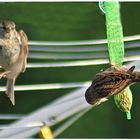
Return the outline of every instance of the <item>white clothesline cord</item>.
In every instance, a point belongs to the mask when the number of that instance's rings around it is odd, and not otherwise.
[[[0,120],[12,120],[21,119],[25,117],[25,115],[17,114],[0,114]]]
[[[7,125],[0,125],[0,130],[7,129],[12,129],[25,128],[39,127],[40,127],[44,125],[44,123],[39,121],[33,121],[35,122],[31,122],[27,124],[20,126],[10,127]]]
[[[66,42],[62,41],[64,42],[57,41],[59,42],[55,41],[29,41],[29,45],[45,45],[52,46],[50,45],[55,46],[63,46],[67,45],[65,46],[76,45],[91,45],[95,44],[93,45],[97,44],[95,45],[100,44],[106,44],[107,42],[107,40],[105,39],[100,39],[96,40],[92,40],[78,41],[68,41]],[[140,35],[134,35],[132,36],[128,36],[124,37],[124,41],[129,41],[140,40]]]
[[[81,54],[77,53],[79,54],[74,53],[64,54],[48,53],[40,52],[32,52],[30,53],[28,58],[35,59],[49,59],[60,60],[64,60],[69,59],[69,60],[84,59],[95,59],[100,58],[100,59],[104,58],[108,58],[109,56],[107,52],[106,50],[106,52],[90,53],[79,53]],[[128,50],[125,54],[126,57],[132,56],[136,56],[140,54],[140,50]]]
[[[80,82],[66,83],[61,83],[47,84],[42,84],[28,85],[23,85],[15,86],[14,90],[17,91],[23,91],[38,90],[43,90],[56,89],[60,89],[73,88],[84,87],[88,87],[90,83],[90,81],[86,81],[84,82]],[[3,85],[0,89],[0,91],[5,91],[6,89],[5,85],[4,87]]]
[[[41,68],[56,67],[68,67],[83,66],[97,65],[100,64],[108,64],[109,62],[109,60],[107,59],[99,59],[95,60],[83,60],[75,61],[63,62],[59,62],[43,63],[28,63],[27,68]],[[124,62],[134,61],[136,60],[140,60],[140,56],[128,56],[130,57],[125,57],[124,60]]]
[[[99,44],[100,45],[88,46],[70,46],[66,47],[58,46],[43,46],[39,45],[38,46],[36,45],[34,46],[30,45],[29,47],[31,53],[33,51],[38,52],[53,52],[57,53],[55,52],[59,53],[62,52],[60,53],[64,52],[62,53],[67,52],[97,52],[101,51],[102,52],[107,51],[107,45]],[[140,41],[134,41],[132,42],[126,42],[125,45],[124,44],[126,50],[130,49],[139,48],[140,46]]]

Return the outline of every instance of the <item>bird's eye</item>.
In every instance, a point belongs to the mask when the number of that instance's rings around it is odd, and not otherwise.
[[[6,27],[3,27],[3,28],[6,32],[10,32],[10,28]]]
[[[4,30],[9,30],[9,28],[7,27],[3,27]]]
[[[120,81],[121,79],[121,77],[117,77],[116,76],[115,81]]]
[[[6,30],[6,27],[4,25],[3,29]]]

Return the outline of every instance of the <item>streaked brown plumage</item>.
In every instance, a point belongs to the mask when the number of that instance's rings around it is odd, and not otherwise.
[[[117,66],[108,69],[96,75],[94,80],[93,80],[91,85],[87,90],[85,94],[86,101],[90,104],[94,105],[95,104],[100,104],[101,99],[106,98],[113,95],[117,94],[127,87],[129,85],[135,82],[140,82],[140,72],[134,71],[135,67],[136,66],[133,66],[129,69],[123,67]]]
[[[20,73],[25,71],[26,67],[28,52],[28,40],[26,34],[21,30],[18,32],[16,31],[15,24],[13,21],[3,21],[0,25],[0,64],[5,71],[0,73],[0,77],[5,77],[7,78],[6,93],[13,105],[15,105],[14,88],[15,81],[17,77]]]

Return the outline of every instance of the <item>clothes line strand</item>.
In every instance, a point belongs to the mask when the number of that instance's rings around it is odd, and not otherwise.
[[[29,45],[49,45],[52,46],[50,45],[55,46],[64,46],[79,45],[91,45],[95,44],[93,45],[102,44],[106,44],[107,42],[107,40],[105,39],[100,39],[96,40],[92,40],[78,41],[70,41],[64,42],[66,41],[61,42],[55,41],[29,41]],[[128,36],[124,37],[124,41],[129,41],[140,40],[140,35],[134,35],[132,36]]]
[[[73,88],[84,87],[88,87],[90,83],[90,81],[85,81],[87,82],[80,82],[66,83],[61,83],[47,84],[41,84],[29,85],[25,85],[15,86],[15,91],[22,91],[37,90],[45,90],[54,89],[58,89]],[[6,86],[5,88],[4,86],[0,88],[0,91],[4,91],[6,90]]]
[[[59,62],[43,63],[28,63],[27,68],[42,68],[57,67],[68,67],[83,66],[97,65],[102,64],[108,64],[109,62],[109,60],[107,59],[99,59],[95,60],[83,60],[75,61],[63,62]],[[126,62],[140,60],[140,56],[129,56],[131,57],[126,57],[124,58],[124,62]]]
[[[65,52],[92,52],[90,51],[94,52],[98,52],[100,51],[102,52],[107,51],[107,45],[99,44],[100,45],[88,46],[70,46],[66,47],[60,46],[48,46],[34,45],[30,45],[29,50],[30,48],[30,52],[34,51],[35,52],[58,52],[56,53],[62,52],[60,53]],[[127,42],[125,43],[125,47],[126,51],[128,49],[138,48],[140,45],[140,41],[133,41],[131,42]]]
[[[95,59],[100,58],[100,59],[104,58],[108,58],[109,56],[107,50],[106,52],[90,53],[80,53],[76,54],[78,53],[61,54],[52,53],[36,52],[38,53],[32,52],[30,53],[28,58],[33,59],[42,59],[57,60],[65,60],[70,59],[68,60],[83,59],[81,60],[86,59]],[[127,57],[132,56],[136,56],[140,54],[140,50],[129,50],[127,51],[125,56]]]
[[[25,117],[25,115],[17,114],[0,114],[0,120],[14,120],[21,119]]]

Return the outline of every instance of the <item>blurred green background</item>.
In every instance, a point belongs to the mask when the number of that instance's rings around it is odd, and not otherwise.
[[[101,12],[98,6],[98,2],[71,2],[53,3],[49,2],[41,3],[34,3],[0,3],[0,21],[7,19],[15,21],[17,25],[17,29],[23,29],[27,33],[29,40],[48,41],[73,41],[86,40],[101,39],[106,38],[105,17]],[[113,98],[110,98],[108,102],[106,102],[99,106],[91,110],[85,115],[59,136],[59,138],[140,138],[140,102],[139,83],[131,87],[134,96],[134,100],[132,108],[132,120],[128,121],[126,118],[125,114],[116,108]],[[95,65],[93,66],[80,67],[58,68],[28,69],[27,69],[25,73],[20,75],[17,80],[16,85],[21,85],[51,83],[78,82],[92,80],[94,75],[100,71],[100,70],[108,67],[108,65]],[[27,114],[39,108],[40,107],[49,103],[53,100],[66,94],[74,89],[62,89],[60,90],[25,91],[16,92],[16,105],[17,106],[13,107],[4,93],[0,93],[0,113],[2,114],[6,113],[9,114],[13,113],[20,114]],[[121,14],[124,36],[140,34],[140,2],[121,2]],[[6,80],[1,78],[0,83],[1,86],[5,85]],[[38,60],[28,59],[28,62],[41,62]],[[48,59],[40,61],[43,62],[48,62],[52,61],[54,62],[57,60],[46,60]],[[0,124],[8,123],[11,121],[0,121]],[[34,137],[38,138],[38,134]]]

